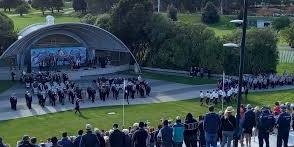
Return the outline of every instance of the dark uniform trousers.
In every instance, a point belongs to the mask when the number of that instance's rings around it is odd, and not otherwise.
[[[258,132],[259,147],[263,147],[263,143],[265,143],[262,141],[265,141],[266,145],[266,147],[269,147],[269,132],[261,131]]]
[[[289,135],[289,131],[279,131],[277,137],[277,147],[282,147],[283,142],[284,143],[284,147],[288,147],[288,141]]]

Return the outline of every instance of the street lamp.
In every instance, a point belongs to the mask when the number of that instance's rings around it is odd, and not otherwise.
[[[240,47],[240,55],[239,72],[239,78],[238,89],[237,106],[236,124],[238,132],[238,135],[240,135],[239,132],[241,131],[240,124],[240,112],[241,98],[242,94],[241,93],[243,81],[243,74],[244,62],[245,44],[246,37],[247,21],[247,17],[248,5],[247,0],[243,0],[243,20],[234,20],[230,21],[230,22],[238,24],[242,24],[242,33],[241,44],[240,46],[236,44],[232,43],[227,43],[222,46],[227,47],[232,47],[236,48]],[[238,147],[238,138],[237,138],[235,139],[234,140],[234,147]]]

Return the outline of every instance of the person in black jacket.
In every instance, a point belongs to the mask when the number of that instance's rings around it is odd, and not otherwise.
[[[196,119],[194,119],[192,114],[190,113],[188,113],[186,117],[185,124],[184,123],[185,127],[184,136],[184,141],[186,145],[186,147],[193,147],[197,146],[197,142],[198,128],[198,123]]]
[[[119,130],[118,127],[119,127],[118,124],[114,124],[113,127],[113,131],[110,135],[109,138],[110,146],[113,147],[123,147],[124,145],[124,133]]]
[[[154,136],[155,142],[156,145],[154,146],[159,147],[161,146],[161,141],[155,136],[158,136],[158,134],[160,130],[162,127],[161,123],[160,126],[159,124],[157,130],[156,130],[154,135],[155,137]]]
[[[134,146],[135,147],[147,147],[146,143],[147,137],[148,139],[148,134],[146,130],[144,128],[144,124],[145,123],[141,122],[139,124],[139,129],[135,131],[132,137],[132,143]]]
[[[105,147],[105,141],[102,135],[100,130],[97,128],[95,128],[94,131],[97,136],[99,140],[100,144],[101,147]]]
[[[200,147],[205,147],[206,145],[205,134],[204,130],[204,126],[202,125],[204,125],[203,120],[204,120],[204,116],[200,115],[199,118],[199,128],[198,126],[199,132],[199,141]]]
[[[232,106],[229,106],[225,111],[225,112],[224,116],[221,117],[221,121],[222,135],[223,135],[222,139],[221,146],[224,147],[227,142],[227,147],[231,147],[231,142],[233,139],[234,131],[236,127],[236,118],[231,114],[235,111],[234,110]]]
[[[31,94],[27,91],[25,95],[26,103],[28,108],[31,109],[32,109],[32,98]]]
[[[92,125],[88,124],[87,123],[86,128],[87,132],[82,137],[81,143],[80,143],[82,147],[100,147],[100,143],[98,138],[96,134],[92,133]]]
[[[246,146],[251,146],[251,140],[253,127],[257,126],[256,125],[256,120],[255,122],[256,117],[254,111],[253,112],[252,107],[249,103],[247,106],[247,111],[245,113],[243,125],[243,130],[244,136],[246,140]]]
[[[25,135],[22,140],[22,141],[18,143],[18,147],[33,147],[33,146],[30,142],[30,137],[26,135]]]

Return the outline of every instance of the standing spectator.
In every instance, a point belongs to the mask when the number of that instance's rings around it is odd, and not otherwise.
[[[270,113],[270,111],[268,107],[264,107],[262,110],[262,112],[259,117],[258,135],[259,145],[261,147],[263,146],[263,141],[265,141],[266,145],[266,147],[269,147],[269,135],[273,130],[273,128],[275,124],[275,120],[274,116]]]
[[[222,147],[224,147],[227,142],[227,147],[231,147],[231,142],[233,139],[234,131],[236,128],[236,118],[231,114],[235,111],[234,110],[232,106],[228,106],[230,107],[227,107],[225,111],[224,116],[221,117],[222,132],[223,136],[221,144]]]
[[[284,147],[287,147],[288,146],[288,142],[290,127],[291,121],[291,117],[290,113],[286,112],[286,106],[282,105],[284,106],[281,106],[282,112],[279,116],[277,120],[278,135],[277,136],[277,147],[282,147],[282,143],[284,143]]]
[[[188,113],[186,117],[185,123],[184,138],[185,143],[187,147],[192,147],[197,146],[197,138],[198,128],[198,124],[197,120],[194,119],[192,114],[190,113]]]
[[[176,122],[173,127],[173,137],[174,147],[182,147],[183,142],[184,138],[184,132],[185,128],[183,124],[182,125],[181,120],[179,116],[177,116],[176,121]]]
[[[205,147],[206,145],[205,137],[204,126],[204,118],[201,114],[199,117],[199,128],[198,126],[199,132],[199,141],[200,147]]]
[[[273,110],[273,114],[276,116],[278,116],[281,112],[280,103],[279,102],[275,102],[275,106]]]
[[[105,141],[102,135],[100,130],[98,128],[94,128],[94,131],[98,138],[100,143],[100,147],[105,147]]]
[[[245,112],[243,126],[243,130],[244,136],[246,140],[246,146],[251,146],[251,140],[253,127],[257,125],[256,124],[255,118],[256,118],[254,111],[253,112],[252,107],[249,103],[246,108],[247,108],[247,111]]]
[[[23,140],[18,143],[18,147],[33,147],[33,146],[30,142],[30,137],[28,135],[24,135],[22,139]]]
[[[97,136],[96,135],[92,133],[92,125],[88,124],[86,126],[86,135],[85,133],[82,137],[81,146],[86,147],[100,147],[100,143]]]
[[[60,145],[64,147],[72,147],[73,145],[73,143],[72,143],[67,135],[67,132],[63,132],[65,133],[62,133],[62,139],[57,143]]]
[[[58,140],[57,137],[52,137],[51,140],[52,146],[50,147],[62,147],[62,146],[58,144]]]
[[[157,138],[158,135],[160,130],[162,127],[162,125],[158,125],[157,131],[156,129],[154,136],[155,142],[156,147],[160,147],[161,146],[161,142],[160,139]]]
[[[217,145],[217,134],[220,128],[221,121],[220,120],[220,116],[219,118],[218,114],[214,113],[214,108],[215,107],[211,106],[209,108],[209,113],[206,114],[204,120],[205,140],[206,138],[206,147],[210,147],[211,146],[216,147]]]
[[[36,137],[32,137],[31,139],[31,143],[33,147],[39,147],[41,146],[37,144],[37,138]],[[1,147],[1,146],[0,145],[0,147]]]
[[[155,145],[155,139],[156,141],[155,137],[156,139],[154,128],[150,128],[149,132],[150,136],[150,147],[154,147]]]
[[[148,134],[146,130],[144,128],[144,124],[145,123],[141,122],[139,124],[139,129],[135,131],[132,137],[132,143],[134,146],[135,147],[147,147],[146,143],[147,137],[148,139]]]
[[[122,131],[124,134],[124,143],[125,143],[124,147],[132,147],[131,144],[132,140],[131,142],[131,136],[129,134],[129,130],[127,129],[123,129]]]
[[[119,127],[118,124],[114,124],[113,127],[113,131],[114,132],[110,133],[109,139],[110,145],[112,147],[123,147],[124,145],[124,133],[119,130],[118,127]]]
[[[0,136],[0,147],[6,147],[7,145],[3,143],[3,140]]]
[[[173,134],[173,130],[169,125],[169,124],[168,120],[164,120],[163,123],[163,129],[162,127],[157,137],[160,139],[161,139],[162,145],[161,143],[161,147],[172,147],[173,145],[173,139],[172,141]]]
[[[80,144],[82,140],[81,139],[83,135],[83,130],[79,130],[78,133],[78,135],[74,141],[74,147],[80,147]]]

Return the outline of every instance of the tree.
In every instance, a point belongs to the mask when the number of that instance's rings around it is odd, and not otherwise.
[[[85,0],[73,0],[72,6],[73,4],[73,9],[77,12],[86,12],[87,8],[87,2],[86,4]]]
[[[278,58],[279,58],[278,54],[277,45],[278,40],[275,32],[270,29],[258,29],[254,28],[249,30],[248,31],[246,38],[245,60],[244,67],[244,73],[253,74],[265,73],[274,72],[276,71],[276,67],[278,63]],[[238,71],[238,66],[239,50],[234,50],[232,51],[227,51],[226,57],[231,57],[226,59],[225,70],[227,74],[230,70],[230,73],[237,73]],[[235,33],[229,35],[229,36],[225,37],[226,42],[231,42],[240,43],[240,31],[236,31]]]
[[[98,17],[91,15],[93,14],[88,13],[88,14],[84,16],[81,20],[82,23],[85,23],[93,25],[96,24],[97,18]]]
[[[2,0],[2,6],[4,9],[5,12],[8,8],[9,11],[11,11],[11,8],[16,8],[17,4],[21,1],[17,0]]]
[[[64,1],[62,0],[51,0],[51,6],[52,8],[57,10],[59,13],[60,9],[61,11],[64,6]]]
[[[168,17],[172,19],[173,21],[177,21],[177,9],[172,5],[171,4],[168,8]]]
[[[88,10],[92,13],[105,13],[109,11],[118,1],[119,0],[86,0],[87,6],[88,6]]]
[[[0,14],[0,54],[2,54],[5,50],[7,48],[15,41],[17,40],[17,35],[14,31],[14,25],[12,20],[4,14],[1,11]]]
[[[213,3],[212,2],[208,2],[205,7],[204,10],[204,12],[202,14],[202,22],[206,23],[207,24],[211,24],[219,22],[220,17],[218,13],[217,9]]]
[[[273,22],[272,24],[273,28],[277,30],[278,31],[279,31],[287,27],[289,27],[289,26],[291,22],[289,18],[285,16],[281,16],[283,17],[276,18]]]
[[[291,24],[290,26],[285,29],[281,31],[281,33],[284,39],[288,42],[291,47],[294,47],[294,24]]]
[[[32,3],[32,7],[36,9],[41,10],[43,15],[45,15],[45,10],[49,8],[49,1],[47,0],[33,0]]]
[[[26,2],[24,2],[22,3],[16,7],[15,12],[19,14],[21,15],[19,16],[23,16],[23,14],[27,14],[30,10],[31,9],[30,5]]]

